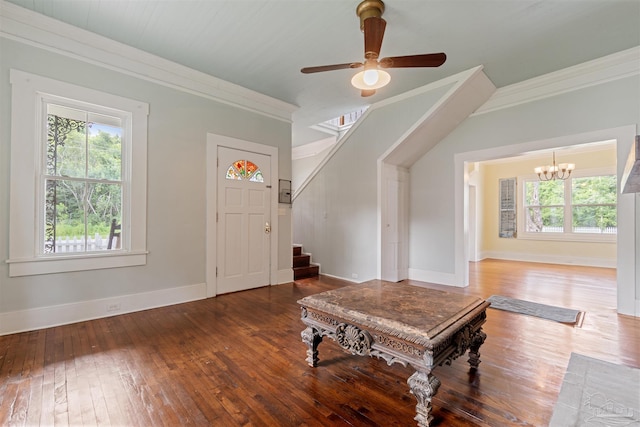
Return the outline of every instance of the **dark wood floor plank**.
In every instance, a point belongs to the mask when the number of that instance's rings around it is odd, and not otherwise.
[[[305,363],[306,347],[299,336],[303,328],[297,301],[305,296],[349,284],[337,279],[322,276],[293,283],[220,296],[210,299],[53,328],[0,337],[0,425],[171,426],[179,425],[270,426],[414,426],[415,400],[405,380],[412,374],[411,367],[387,366],[386,361],[347,355],[331,339],[325,338],[319,347],[320,361],[317,368],[311,368]],[[585,311],[580,328],[489,308],[485,331],[489,337],[481,349],[481,364],[477,373],[470,373],[465,356],[433,371],[443,383],[433,401],[433,426],[539,426],[548,424],[571,352],[640,368],[640,319],[615,314],[616,297],[615,270],[489,260],[470,264],[470,287],[454,288],[418,282],[408,284],[485,297],[496,294]]]
[[[23,382],[16,382],[9,385],[6,390],[9,399],[6,403],[9,407],[8,409],[7,426],[23,426],[25,425],[28,408],[28,401],[30,392],[29,387],[30,385],[28,381]]]
[[[29,397],[28,410],[25,423],[26,426],[32,426],[41,425],[40,421],[41,419],[41,413],[43,406],[43,375],[39,375],[30,378],[28,382],[29,388]]]

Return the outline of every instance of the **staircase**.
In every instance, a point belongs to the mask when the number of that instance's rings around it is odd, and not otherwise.
[[[319,265],[310,263],[311,255],[302,253],[302,246],[294,245],[293,248],[293,262],[294,280],[302,279],[304,278],[315,277],[319,275]]]

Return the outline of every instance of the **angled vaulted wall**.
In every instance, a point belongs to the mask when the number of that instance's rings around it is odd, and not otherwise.
[[[378,178],[378,162],[387,157],[395,164],[407,165],[418,158],[452,130],[488,98],[495,88],[479,67],[408,93],[373,105],[301,186],[296,194],[293,207],[294,241],[304,245],[305,251],[313,253],[314,262],[320,263],[324,274],[360,281],[377,278],[379,257],[378,246],[379,221]]]

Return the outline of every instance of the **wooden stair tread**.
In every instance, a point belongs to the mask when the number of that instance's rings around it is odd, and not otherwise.
[[[311,265],[299,267],[293,267],[294,273],[294,280],[302,279],[304,278],[315,277],[319,275],[319,266],[311,264]]]
[[[292,264],[294,275],[294,280],[318,276],[320,267],[319,265],[311,263],[311,255],[302,252],[302,246],[298,245],[293,245],[293,257]]]
[[[293,258],[293,267],[301,267],[310,265],[310,255],[306,254],[301,254],[303,255],[294,255]]]

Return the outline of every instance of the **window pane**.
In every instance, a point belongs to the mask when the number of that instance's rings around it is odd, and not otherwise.
[[[253,162],[247,160],[246,163],[246,176],[249,176],[255,172],[258,168]]]
[[[617,188],[616,176],[612,175],[606,176],[601,176],[577,178],[573,178],[572,183],[572,204],[576,205],[581,204],[616,204]]]
[[[238,160],[233,163],[233,164],[238,174],[242,177],[244,177],[246,174],[245,165],[245,161],[243,160]]]
[[[242,179],[240,175],[237,173],[235,168],[233,167],[235,166],[230,166],[227,171],[226,175],[226,179],[233,180],[240,180]]]
[[[564,230],[564,207],[528,207],[526,210],[526,215],[525,224],[526,232],[552,232],[550,233],[558,232],[562,233]]]
[[[88,237],[94,240],[98,234],[104,241],[104,246],[100,249],[107,249],[107,244],[106,240],[108,237],[112,220],[115,219],[117,224],[121,224],[122,198],[122,187],[118,184],[112,184],[97,183],[88,185],[87,223]]]
[[[96,123],[89,123],[89,149],[88,178],[103,179],[117,181],[121,180],[121,148],[122,128]]]
[[[251,182],[260,182],[260,183],[264,182],[264,179],[261,171],[259,170],[258,169],[250,179]]]
[[[617,234],[617,212],[616,205],[607,205],[603,206],[573,206],[573,231],[577,233],[590,233],[613,234]]]
[[[54,176],[85,177],[86,149],[85,122],[50,114],[47,119],[47,174]]]
[[[63,252],[75,252],[84,250],[85,224],[84,206],[83,202],[85,194],[85,183],[67,180],[46,180],[45,218],[44,253]],[[79,241],[75,242],[77,237]]]
[[[529,181],[525,182],[525,197],[524,204],[527,206],[539,206],[562,205],[564,204],[564,181],[558,180],[553,181]]]

